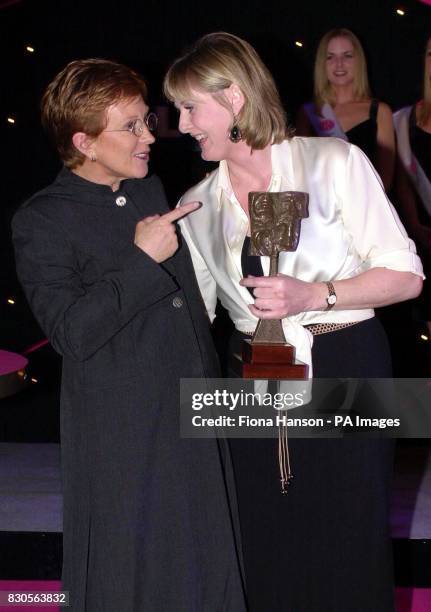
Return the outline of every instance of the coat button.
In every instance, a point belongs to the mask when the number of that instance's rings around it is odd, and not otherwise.
[[[183,300],[179,297],[175,297],[172,302],[172,305],[176,308],[181,308],[183,305]]]
[[[126,205],[126,199],[124,196],[120,196],[116,198],[115,202],[117,206],[122,207]]]

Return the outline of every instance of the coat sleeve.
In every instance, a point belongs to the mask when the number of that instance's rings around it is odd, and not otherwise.
[[[101,278],[91,283],[84,282],[74,247],[62,227],[40,206],[35,206],[33,202],[17,212],[12,222],[13,238],[18,276],[34,314],[56,351],[75,360],[83,361],[90,357],[103,346],[139,312],[152,306],[179,288],[175,281],[166,270],[132,243],[122,255],[121,265],[115,266]]]

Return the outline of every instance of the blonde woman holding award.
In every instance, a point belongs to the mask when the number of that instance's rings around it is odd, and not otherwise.
[[[171,66],[165,79],[165,93],[179,110],[179,130],[198,141],[203,159],[219,162],[218,168],[184,194],[179,205],[198,199],[203,206],[180,225],[190,249],[198,282],[210,319],[214,319],[217,296],[227,310],[236,328],[231,339],[231,353],[235,353],[243,340],[253,334],[259,319],[281,319],[286,340],[296,347],[298,358],[308,364],[316,377],[385,377],[391,374],[387,340],[372,308],[418,295],[422,284],[422,269],[414,247],[384,193],[379,178],[359,148],[337,139],[292,137],[273,78],[250,43],[228,33],[207,34]],[[295,478],[286,495],[281,494],[276,439],[231,439],[231,447],[239,509],[249,608],[251,612],[376,612],[393,611],[391,553],[387,521],[387,506],[391,464],[391,444],[373,439],[344,439],[291,440],[290,451]],[[249,192],[300,191],[309,195],[309,216],[301,221],[301,237],[296,251],[279,253],[279,275],[268,277],[269,257],[250,255]]]

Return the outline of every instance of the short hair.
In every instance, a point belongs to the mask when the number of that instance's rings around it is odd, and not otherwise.
[[[234,35],[223,32],[216,32],[204,36],[196,42],[190,50],[171,65],[164,80],[164,90],[166,97],[172,101],[188,99],[192,89],[209,93],[221,104],[229,109],[229,105],[223,94],[224,90],[234,83],[240,88],[244,96],[244,104],[236,119],[237,124],[241,131],[243,140],[254,149],[262,149],[272,143],[279,143],[293,134],[287,126],[285,112],[273,77],[255,50],[249,43]]]
[[[419,107],[417,120],[419,125],[424,125],[428,120],[431,116],[431,75],[427,72],[426,63],[426,59],[428,51],[431,51],[431,36],[427,41],[425,46],[424,63],[424,70],[423,93],[423,100]]]
[[[317,49],[314,67],[314,100],[316,107],[320,109],[326,103],[333,105],[335,102],[335,96],[332,86],[327,78],[326,65],[328,44],[331,40],[338,37],[347,38],[352,44],[355,54],[356,61],[353,88],[354,99],[359,101],[368,99],[371,94],[368,78],[366,58],[363,48],[357,36],[351,31],[345,28],[337,28],[331,30],[324,34],[320,41]]]
[[[140,96],[145,100],[147,96],[147,87],[142,77],[131,69],[119,63],[102,59],[84,59],[70,62],[53,80],[48,86],[43,96],[41,104],[42,124],[52,139],[64,164],[72,170],[84,162],[85,156],[76,149],[72,141],[73,133],[83,132],[92,137],[97,137],[107,125],[107,108],[122,99],[133,98]]]

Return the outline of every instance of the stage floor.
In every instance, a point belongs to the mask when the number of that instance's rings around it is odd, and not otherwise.
[[[0,443],[0,532],[61,532],[62,518],[62,506],[59,444]],[[424,539],[431,540],[431,449],[424,445],[410,446],[403,445],[397,448],[392,501],[391,520],[392,537],[399,539]]]
[[[61,559],[62,555],[62,504],[59,445],[51,443],[0,443],[0,551],[0,590],[35,588],[29,581],[40,581],[40,590],[47,589],[49,585],[52,590],[60,588]],[[391,528],[394,546],[397,612],[429,612],[431,608],[431,448],[426,444],[410,442],[398,444],[396,456],[391,515]]]
[[[62,532],[62,502],[60,468],[60,452],[58,444],[0,443],[0,532]]]

